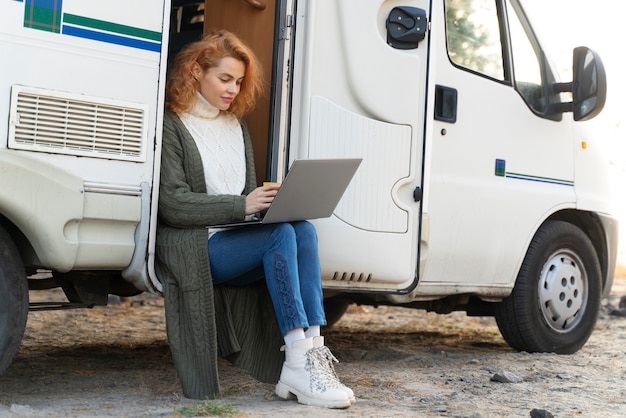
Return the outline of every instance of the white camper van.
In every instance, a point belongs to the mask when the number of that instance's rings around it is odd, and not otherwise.
[[[234,30],[252,46],[266,68],[269,93],[247,119],[253,136],[259,180],[281,180],[295,159],[362,158],[362,164],[331,217],[314,221],[318,231],[329,321],[337,321],[349,303],[398,305],[443,313],[464,309],[469,315],[494,315],[505,340],[518,351],[572,353],[582,347],[592,332],[603,296],[607,295],[612,284],[617,246],[617,223],[610,211],[606,162],[599,151],[601,140],[584,131],[584,122],[602,111],[606,93],[605,71],[597,54],[584,47],[573,50],[573,80],[560,80],[519,0],[225,0],[199,1],[157,0],[0,0],[0,373],[7,368],[19,347],[29,310],[107,304],[108,294],[129,295],[162,290],[153,268],[164,88],[168,58],[210,26]],[[68,299],[29,305],[29,291],[62,286]]]

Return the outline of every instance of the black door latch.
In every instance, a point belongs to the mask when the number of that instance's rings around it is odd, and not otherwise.
[[[403,6],[399,6],[392,9],[389,15],[386,23],[387,33],[387,43],[394,48],[405,50],[418,48],[418,43],[425,38],[428,23],[425,10],[413,7]]]

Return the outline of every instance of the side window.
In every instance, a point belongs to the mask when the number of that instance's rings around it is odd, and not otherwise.
[[[552,113],[550,103],[560,103],[559,93],[545,87],[555,81],[555,76],[546,59],[534,33],[518,3],[507,0],[445,0],[447,50],[449,58],[455,65],[500,81],[504,81],[512,84],[531,110],[539,116],[554,120],[561,120],[561,113]]]
[[[458,65],[498,80],[505,80],[499,20],[497,11],[496,0],[445,0],[447,49],[450,60]]]
[[[516,89],[532,109],[539,113],[543,113],[546,109],[548,103],[542,88],[541,61],[539,54],[540,49],[538,45],[532,41],[534,38],[531,32],[526,30],[518,15],[520,11],[513,8],[507,0],[507,6],[514,73],[514,84]]]

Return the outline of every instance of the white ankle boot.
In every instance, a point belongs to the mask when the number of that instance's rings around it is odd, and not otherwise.
[[[348,387],[341,383],[335,371],[334,367],[333,362],[338,362],[338,360],[324,344],[324,336],[319,336],[317,337],[313,337],[313,348],[318,350],[322,352],[324,357],[326,360],[327,367],[330,369],[330,374],[335,382],[336,387],[344,391],[351,403],[351,404],[355,403],[355,399],[354,392]]]
[[[345,391],[338,387],[335,376],[329,371],[325,357],[320,349],[313,347],[313,338],[295,341],[291,349],[285,347],[285,360],[281,373],[280,379],[276,387],[276,393],[280,398],[288,399],[295,395],[299,403],[330,408],[348,408],[351,403]]]

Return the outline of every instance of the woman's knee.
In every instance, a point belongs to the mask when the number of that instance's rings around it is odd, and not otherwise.
[[[291,224],[287,223],[280,223],[272,225],[273,230],[271,235],[276,241],[281,242],[294,242],[295,244],[296,238],[296,232],[294,228]]]
[[[316,230],[313,224],[307,221],[300,221],[296,222],[292,222],[292,226],[295,231],[298,240],[302,240],[311,241],[317,244],[317,235]]]

